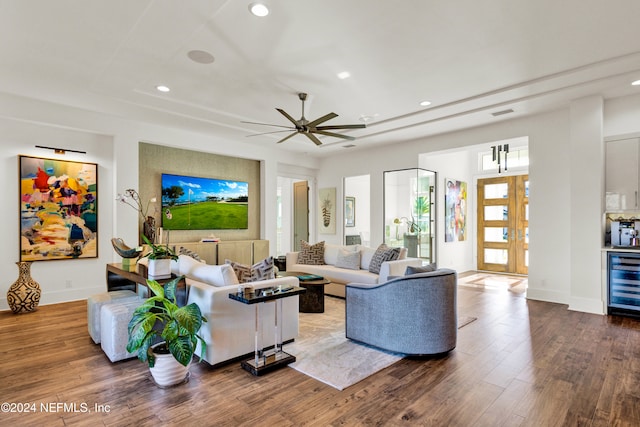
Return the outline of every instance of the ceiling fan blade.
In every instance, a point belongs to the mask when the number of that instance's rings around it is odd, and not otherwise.
[[[331,132],[327,132],[323,130],[319,130],[317,129],[312,131],[315,133],[332,137],[336,137],[349,140],[355,140],[356,138],[351,136],[339,134]]]
[[[320,124],[339,116],[335,113],[331,112],[307,124],[308,127],[312,128]]]
[[[304,134],[313,142],[318,146],[322,145],[322,143],[316,136],[309,132],[305,132]]]
[[[263,135],[273,134],[278,133],[295,131],[295,129],[292,129],[290,128],[286,130],[281,130],[268,132],[258,133],[247,135],[245,136],[247,137],[251,137]]]
[[[249,124],[262,125],[275,127],[279,127],[289,129],[294,129],[290,126],[287,126],[272,124],[256,122],[245,121],[241,121],[241,123]]]
[[[296,126],[297,129],[299,126],[299,124],[295,119],[282,109],[278,108],[275,109],[280,112],[283,115]]]
[[[296,131],[294,132],[277,142],[277,143],[281,143],[292,137],[297,134],[299,133]]]
[[[349,125],[330,125],[317,127],[316,129],[323,130],[329,130],[350,129],[357,129],[366,128],[366,124],[353,124]]]

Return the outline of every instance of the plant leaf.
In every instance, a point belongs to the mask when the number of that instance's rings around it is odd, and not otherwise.
[[[197,304],[193,303],[186,306],[178,308],[173,314],[182,327],[184,327],[189,334],[194,334],[198,332],[202,324],[202,318],[201,311]]]
[[[154,294],[155,295],[161,298],[165,298],[165,294],[163,286],[155,280],[149,279],[147,279],[147,284],[149,288]]]
[[[174,340],[169,343],[169,349],[172,354],[178,362],[182,364],[183,366],[187,366],[191,360],[195,350],[195,346],[193,345],[189,336],[181,336]]]

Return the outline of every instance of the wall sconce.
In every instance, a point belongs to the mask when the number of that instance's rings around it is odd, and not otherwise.
[[[86,154],[86,151],[75,150],[71,149],[52,147],[51,147],[36,145],[35,147],[37,148],[53,150],[55,154],[59,154],[63,155],[67,152],[71,152],[83,154]]]
[[[509,151],[509,144],[502,145],[492,146],[492,153],[493,161],[496,162],[497,160],[498,169],[498,173],[502,173],[501,164],[501,158],[503,157],[504,159],[502,163],[504,164],[504,171],[507,171],[507,159]]]

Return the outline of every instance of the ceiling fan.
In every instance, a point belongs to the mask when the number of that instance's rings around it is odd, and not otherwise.
[[[254,136],[282,132],[293,132],[287,136],[278,141],[279,144],[298,134],[304,134],[313,142],[318,146],[323,143],[316,137],[316,134],[340,138],[350,140],[355,140],[355,137],[340,134],[330,131],[334,130],[351,129],[356,129],[365,128],[366,124],[338,125],[334,125],[318,126],[323,123],[338,116],[337,114],[332,112],[312,121],[307,120],[304,115],[304,107],[307,97],[307,93],[299,93],[298,96],[302,103],[302,115],[300,119],[296,120],[281,108],[275,108],[293,124],[293,126],[286,126],[273,124],[250,122],[241,122],[245,123],[285,128],[285,130],[248,135],[249,136]]]

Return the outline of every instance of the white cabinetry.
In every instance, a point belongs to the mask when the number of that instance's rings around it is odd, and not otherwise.
[[[638,193],[640,186],[639,182],[640,150],[640,138],[625,139],[609,141],[605,144],[606,148],[606,174],[605,178],[606,198],[606,210],[610,211],[634,209],[640,208],[638,199],[639,195]]]

